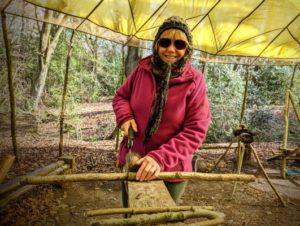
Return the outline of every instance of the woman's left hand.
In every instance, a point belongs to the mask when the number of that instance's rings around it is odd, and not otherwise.
[[[159,164],[153,158],[149,156],[145,156],[137,161],[136,164],[141,166],[139,168],[139,169],[136,175],[136,180],[141,181],[146,181],[155,179],[157,177],[161,170]]]

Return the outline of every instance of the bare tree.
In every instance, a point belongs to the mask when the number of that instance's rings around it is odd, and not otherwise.
[[[36,110],[40,101],[44,89],[49,67],[52,57],[57,45],[59,38],[61,34],[64,29],[63,27],[58,27],[55,32],[54,31],[52,36],[51,33],[51,29],[54,27],[51,24],[44,22],[42,28],[40,32],[40,45],[39,66],[38,73],[35,81],[32,88],[33,106],[34,110]],[[49,21],[49,19],[54,18],[53,11],[51,11],[47,10],[45,13],[45,17],[46,21]],[[58,17],[58,21],[63,19],[67,16],[63,14],[59,14]]]
[[[125,74],[127,78],[131,72],[137,64],[138,60],[141,59],[142,55],[142,50],[140,48],[134,47],[129,46],[125,62]]]

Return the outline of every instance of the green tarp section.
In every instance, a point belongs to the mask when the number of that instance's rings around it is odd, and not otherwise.
[[[149,48],[159,25],[168,17],[175,15],[185,18],[192,30],[194,40],[193,47],[200,51],[199,58],[204,61],[227,62],[234,62],[243,61],[249,64],[259,64],[263,62],[275,64],[294,64],[300,61],[300,0],[179,0],[27,0],[6,0],[0,5],[6,14],[16,15],[56,24],[87,33],[122,44]],[[45,9],[50,9],[67,15],[62,19],[58,17],[52,18],[45,18]]]

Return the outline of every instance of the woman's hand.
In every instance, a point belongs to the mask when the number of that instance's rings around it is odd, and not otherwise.
[[[137,127],[137,125],[134,119],[130,119],[126,121],[121,125],[121,130],[124,131],[124,135],[127,136],[128,136],[128,133],[130,126],[132,127],[134,132],[138,132]]]
[[[137,161],[136,164],[141,166],[139,168],[139,169],[136,175],[136,180],[142,181],[146,181],[156,179],[159,174],[161,170],[159,164],[153,158],[149,156],[145,156]]]

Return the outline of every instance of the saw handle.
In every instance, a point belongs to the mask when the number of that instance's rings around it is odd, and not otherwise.
[[[133,147],[134,133],[132,126],[130,126],[128,130],[128,148],[129,150]]]

